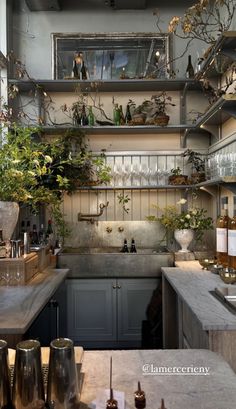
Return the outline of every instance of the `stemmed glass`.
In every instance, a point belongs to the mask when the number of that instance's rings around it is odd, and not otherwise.
[[[131,168],[130,173],[132,180],[132,185],[135,186],[140,186],[140,165],[139,165],[135,163],[133,164],[131,164]]]
[[[17,285],[20,285],[21,278],[21,274],[19,266],[18,266],[14,276],[14,278],[17,283]]]
[[[2,277],[5,282],[6,282],[6,286],[9,286],[11,280],[11,276],[9,270],[9,266],[7,266],[6,269],[5,273],[2,274]]]
[[[141,165],[140,174],[142,179],[141,180],[141,185],[148,185],[149,183],[150,169],[146,163],[144,163]]]

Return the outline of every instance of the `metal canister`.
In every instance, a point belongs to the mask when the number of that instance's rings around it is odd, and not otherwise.
[[[0,409],[7,408],[11,406],[11,397],[10,378],[10,373],[8,361],[8,353],[7,342],[4,340],[0,340]]]

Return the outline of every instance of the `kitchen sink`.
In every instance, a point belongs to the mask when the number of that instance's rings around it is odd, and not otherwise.
[[[60,268],[69,268],[70,270],[69,277],[154,277],[161,276],[161,267],[170,266],[174,266],[174,258],[173,253],[169,253],[164,247],[154,248],[138,248],[136,253],[122,253],[121,248],[113,247],[66,247],[59,252],[57,256],[57,266]]]

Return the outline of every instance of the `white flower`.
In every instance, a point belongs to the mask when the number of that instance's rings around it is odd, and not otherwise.
[[[36,166],[39,166],[39,161],[36,159],[34,159],[33,162]]]
[[[188,201],[186,199],[182,198],[176,203],[181,205],[186,203]]]
[[[190,214],[186,214],[185,218],[188,219],[192,218],[191,217],[191,215]]]
[[[52,163],[52,159],[49,155],[45,155],[45,159],[44,157],[46,163]]]

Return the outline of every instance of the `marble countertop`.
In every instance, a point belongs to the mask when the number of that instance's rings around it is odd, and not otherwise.
[[[141,386],[146,395],[146,407],[150,409],[156,409],[160,408],[161,402],[161,398],[164,398],[166,409],[229,409],[236,400],[236,377],[233,371],[223,359],[215,353],[208,350],[196,350],[140,350],[118,351],[84,351],[81,371],[84,373],[84,378],[80,403],[80,408],[85,409],[94,400],[101,389],[109,388],[109,372],[110,358],[112,355],[113,371],[113,376],[112,385],[114,390],[125,392],[126,409],[134,408],[134,393],[137,389],[138,380],[141,382]],[[189,367],[191,372],[194,368],[208,368],[209,375],[185,375],[181,373],[177,374],[159,374],[155,373],[155,368],[184,368]],[[101,407],[105,408],[105,402]]]
[[[215,287],[229,287],[220,278],[219,276],[208,271],[202,270],[198,261],[178,262],[178,267],[171,268],[163,266],[162,271],[164,275],[181,299],[186,302],[202,326],[202,330],[236,330],[236,315],[232,313],[218,300],[208,291],[214,291]]]
[[[11,286],[8,287],[4,286],[0,286],[0,334],[24,334],[39,313],[47,303],[63,281],[64,281],[69,271],[68,269],[60,269],[46,268],[43,272],[34,277],[27,285]]]

